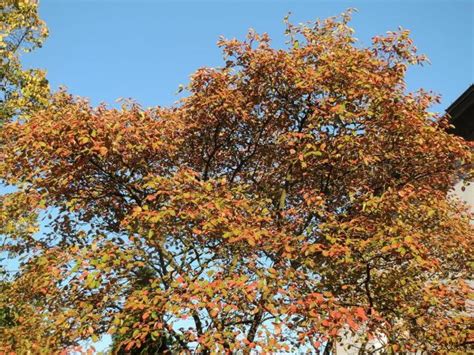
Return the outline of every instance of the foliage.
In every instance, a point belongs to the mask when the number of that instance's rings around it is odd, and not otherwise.
[[[48,83],[43,71],[35,69],[23,69],[20,62],[21,52],[29,52],[34,49],[41,46],[48,33],[47,29],[43,21],[39,19],[37,11],[37,1],[31,0],[3,0],[0,5],[0,56],[1,60],[0,69],[0,124],[18,115],[29,115],[34,109],[45,106],[50,95]]]
[[[288,49],[272,49],[268,36],[250,32],[246,41],[220,40],[226,62],[224,68],[202,68],[192,76],[187,95],[177,107],[144,110],[134,103],[120,109],[96,108],[62,91],[54,95],[51,105],[24,122],[10,122],[1,130],[1,179],[20,190],[3,196],[0,225],[4,237],[3,250],[21,259],[21,269],[2,296],[1,304],[14,307],[14,327],[0,328],[2,351],[32,348],[59,351],[87,339],[97,340],[103,333],[111,333],[125,352],[139,353],[146,346],[158,346],[165,339],[175,352],[217,353],[258,350],[267,352],[329,349],[347,330],[364,339],[385,335],[387,352],[423,350],[433,352],[467,349],[469,319],[466,302],[473,231],[467,209],[447,192],[473,162],[470,144],[445,132],[446,119],[427,110],[438,98],[428,92],[406,93],[404,78],[408,65],[422,62],[405,30],[374,38],[370,48],[359,47],[348,24],[349,14],[334,18],[298,26],[287,24]],[[37,233],[37,214],[49,221],[48,231]]]

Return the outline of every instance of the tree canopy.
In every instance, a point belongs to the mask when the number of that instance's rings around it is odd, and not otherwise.
[[[372,46],[364,47],[355,41],[349,14],[297,26],[287,23],[288,47],[281,49],[272,48],[269,37],[250,31],[246,40],[219,40],[226,65],[220,68],[201,68],[193,74],[185,97],[176,106],[145,109],[134,103],[120,108],[96,107],[63,91],[54,94],[48,107],[25,119],[6,123],[0,133],[0,179],[18,190],[1,196],[0,225],[3,251],[20,262],[19,270],[2,289],[0,305],[9,312],[9,325],[0,327],[1,351],[61,351],[112,333],[117,351],[139,353],[145,346],[152,351],[219,353],[226,352],[327,351],[349,331],[364,341],[379,337],[386,352],[415,351],[444,352],[468,348],[470,316],[466,308],[473,237],[470,211],[448,192],[472,164],[471,144],[446,132],[447,119],[428,110],[439,98],[426,90],[408,94],[404,78],[409,65],[423,63],[405,29],[373,38]]]
[[[0,56],[1,60],[0,67],[0,126],[4,121],[9,120],[18,115],[29,115],[37,108],[46,106],[50,94],[48,82],[45,76],[45,72],[37,69],[23,69],[20,60],[20,55],[42,46],[44,40],[48,34],[48,30],[44,22],[38,17],[38,5],[36,0],[2,0],[0,7]]]

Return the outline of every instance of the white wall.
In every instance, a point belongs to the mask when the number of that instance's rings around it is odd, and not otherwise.
[[[465,186],[465,191],[462,191],[463,184],[464,183],[460,182],[459,183],[455,185],[454,192],[457,195],[464,201],[467,202],[474,210],[474,182],[469,185]]]

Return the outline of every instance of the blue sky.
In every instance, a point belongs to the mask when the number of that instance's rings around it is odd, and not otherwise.
[[[432,65],[411,69],[407,78],[410,90],[422,87],[442,94],[444,102],[434,110],[443,110],[473,82],[474,0],[415,0],[317,1],[280,0],[242,1],[210,1],[70,0],[41,0],[40,13],[50,27],[51,35],[42,49],[24,57],[26,66],[46,68],[53,89],[63,84],[74,94],[90,98],[93,103],[105,102],[113,104],[118,97],[132,97],[144,106],[169,105],[179,98],[174,94],[180,84],[186,84],[190,75],[199,67],[221,65],[221,54],[215,44],[219,36],[243,38],[250,26],[259,32],[269,32],[276,47],[284,44],[283,17],[291,10],[293,22],[301,22],[336,15],[350,7],[358,8],[352,23],[362,44],[369,44],[371,37],[402,26],[412,31],[412,36],[421,52],[429,55]]]

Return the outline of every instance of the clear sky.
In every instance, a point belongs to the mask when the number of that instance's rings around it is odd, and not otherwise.
[[[41,0],[39,13],[49,26],[51,34],[44,47],[24,57],[24,62],[27,66],[45,68],[53,89],[63,84],[74,94],[87,97],[95,104],[102,102],[113,104],[118,97],[131,97],[144,106],[169,105],[179,98],[174,94],[180,84],[186,84],[190,75],[201,66],[218,66],[222,64],[220,52],[215,44],[219,36],[243,38],[249,28],[269,33],[278,47],[285,45],[283,17],[290,11],[293,22],[302,22],[336,15],[351,7],[357,8],[352,24],[362,45],[370,43],[370,38],[401,26],[412,31],[412,36],[421,53],[427,54],[433,64],[411,69],[407,78],[410,91],[422,87],[442,94],[442,104],[434,109],[441,112],[464,91],[474,80],[473,48],[474,44],[474,0],[410,0],[322,1],[288,0],[220,1],[98,0]],[[103,350],[111,341],[107,336],[96,346]]]
[[[302,22],[339,14],[349,7],[357,8],[352,24],[362,44],[370,44],[370,37],[403,27],[412,30],[412,36],[421,53],[428,54],[432,64],[424,67],[415,67],[409,72],[408,81],[410,91],[421,87],[443,94],[443,103],[434,110],[443,110],[473,82],[474,0],[402,0],[320,1],[290,0],[222,1],[98,0],[41,0],[40,13],[49,26],[51,34],[43,48],[23,58],[26,65],[46,69],[53,88],[64,85],[74,94],[90,98],[93,103],[105,102],[113,104],[118,97],[132,97],[144,106],[168,105],[179,99],[175,94],[179,84],[186,84],[190,75],[201,66],[217,66],[222,63],[219,49],[215,45],[219,36],[243,38],[250,26],[259,32],[268,32],[274,40],[275,47],[284,45],[283,18],[291,10],[293,22]]]

